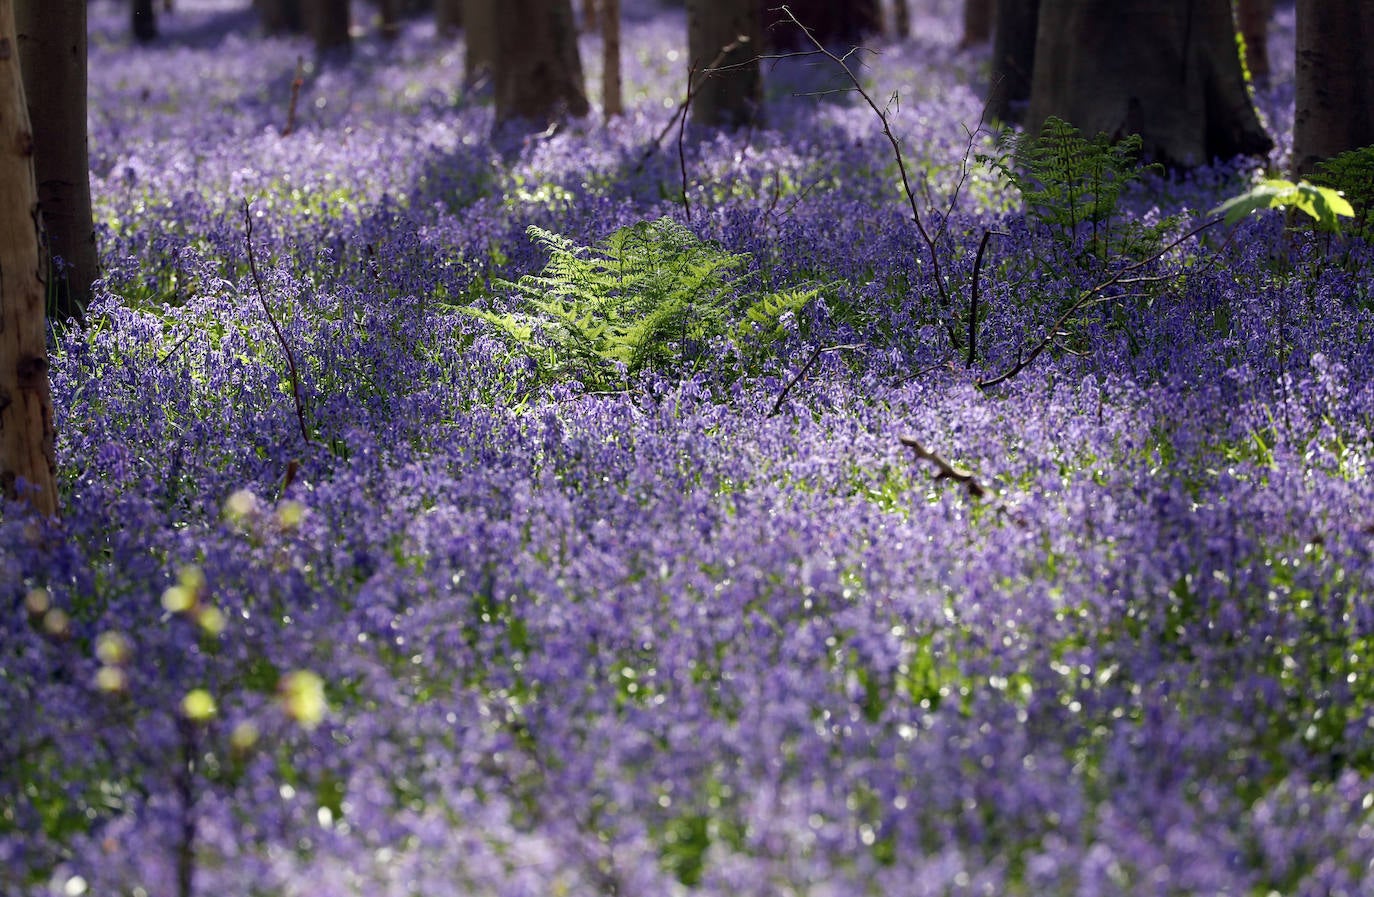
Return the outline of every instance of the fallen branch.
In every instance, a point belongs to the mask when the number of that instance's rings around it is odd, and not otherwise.
[[[281,132],[281,137],[289,136],[295,129],[299,96],[304,83],[304,61],[302,56],[298,56],[295,74],[291,83],[291,90],[286,122]]]
[[[917,460],[924,460],[933,463],[937,469],[935,480],[949,479],[962,485],[972,498],[982,498],[987,494],[987,490],[971,473],[959,470],[937,453],[928,449],[913,436],[899,436],[900,443],[911,449]]]
[[[308,445],[312,443],[305,420],[304,404],[301,393],[298,371],[292,350],[277,322],[266,299],[262,282],[256,263],[252,240],[253,227],[249,201],[245,199],[242,206],[245,223],[245,240],[250,271],[260,303],[286,358],[297,419],[303,440]]]

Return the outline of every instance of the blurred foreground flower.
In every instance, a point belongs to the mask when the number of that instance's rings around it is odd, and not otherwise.
[[[282,677],[279,686],[279,695],[283,708],[288,715],[307,729],[312,729],[322,721],[327,709],[323,679],[315,673],[307,670],[299,670],[288,673]]]

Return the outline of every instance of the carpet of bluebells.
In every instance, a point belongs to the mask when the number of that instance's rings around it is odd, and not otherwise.
[[[1104,291],[1017,377],[984,391],[973,384],[1024,358],[1074,292],[1101,283],[1107,262],[1048,236],[981,157],[997,150],[979,123],[987,49],[959,49],[958,3],[918,2],[911,40],[876,44],[860,76],[889,111],[939,251],[943,301],[878,119],[813,58],[768,66],[768,127],[655,139],[675,115],[686,71],[682,12],[631,1],[625,14],[626,117],[493,140],[491,105],[462,86],[462,47],[416,19],[390,45],[364,32],[348,65],[306,71],[293,132],[283,136],[302,39],[262,39],[244,2],[180,0],[151,47],[130,45],[124,3],[91,5],[91,152],[104,275],[85,327],[54,327],[52,369],[63,520],[49,528],[8,509],[0,529],[0,885],[4,895],[737,895],[1208,895],[1326,897],[1374,893],[1374,496],[1369,477],[1374,395],[1374,305],[1363,245],[1262,215],[1190,238]],[[816,289],[762,353],[708,351],[603,389],[538,377],[528,357],[463,305],[502,309],[517,300],[493,281],[538,272],[547,261],[530,224],[591,245],[622,226],[666,216],[747,261],[750,290]],[[1275,80],[1255,95],[1278,145],[1271,158],[1147,177],[1123,196],[1122,219],[1188,228],[1262,169],[1283,167],[1292,114],[1292,9],[1274,23]],[[978,353],[971,368],[950,340],[972,286],[976,245],[988,229]],[[600,40],[581,43],[595,104]],[[973,479],[945,478],[903,435]],[[245,200],[262,295],[249,269]]]

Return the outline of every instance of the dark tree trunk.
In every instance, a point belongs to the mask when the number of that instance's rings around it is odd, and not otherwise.
[[[598,0],[582,0],[582,28],[589,33],[598,30],[599,22]]]
[[[960,46],[969,47],[988,42],[992,36],[994,13],[994,0],[964,0],[963,17],[963,33]]]
[[[1017,123],[1023,119],[1031,93],[1040,4],[1040,0],[996,0],[989,90],[988,115],[992,120]]]
[[[487,83],[491,76],[496,56],[496,0],[464,0],[463,7],[465,47],[464,84],[469,89],[475,89]]]
[[[908,0],[893,0],[892,13],[892,23],[894,36],[899,40],[903,40],[909,37],[911,28],[910,11]]]
[[[46,339],[44,261],[33,159],[34,144],[22,79],[17,36],[14,0],[0,0],[0,95],[0,196],[6,198],[0,204],[0,494],[7,500],[21,499],[44,516],[54,517],[58,512],[55,471],[53,411],[49,381]],[[18,486],[21,479],[27,487],[21,492]]]
[[[1267,84],[1270,76],[1270,68],[1268,56],[1268,28],[1274,5],[1274,0],[1236,0],[1235,7],[1237,27],[1245,42],[1247,67],[1253,80],[1258,84]]]
[[[379,24],[379,31],[384,40],[390,41],[394,40],[399,36],[403,7],[402,0],[378,0]]]
[[[264,32],[269,35],[289,34],[297,34],[305,31],[303,12],[301,5],[302,0],[255,0],[254,5]]]
[[[349,0],[302,0],[305,22],[314,42],[317,59],[323,62],[332,62],[347,59],[351,52]]]
[[[1297,0],[1296,112],[1294,126],[1293,169],[1298,175],[1309,174],[1318,162],[1359,147],[1374,145],[1374,6],[1366,0]]]
[[[134,36],[138,41],[146,43],[155,39],[158,35],[156,12],[153,0],[132,0],[131,9],[131,29]]]
[[[620,22],[621,13],[620,0],[601,0],[603,8],[601,12],[601,28],[603,40],[603,111],[607,119],[621,115],[623,111],[623,95],[621,71]]]
[[[34,162],[39,202],[50,255],[55,261],[49,276],[49,293],[55,320],[81,319],[90,299],[91,286],[99,270],[92,211],[87,143],[87,12],[85,0],[20,0],[17,7],[18,44],[28,104],[29,119],[34,133]]]
[[[695,123],[708,126],[738,127],[762,121],[763,97],[759,55],[762,51],[762,22],[756,4],[750,0],[687,0],[689,87],[692,96],[691,115]]]
[[[1248,96],[1236,43],[1230,0],[1041,0],[1027,131],[1037,133],[1048,116],[1056,115],[1090,135],[1101,132],[1117,137],[1140,133],[1147,156],[1174,166],[1200,165],[1214,159],[1265,153],[1272,147]]]
[[[452,38],[463,26],[463,0],[437,0],[435,5],[436,23],[436,29],[442,35]]]
[[[816,39],[826,46],[846,49],[861,44],[866,39],[882,32],[881,8],[877,0],[792,0],[786,4],[798,21],[809,30]],[[770,47],[778,49],[811,49],[813,44],[779,13],[767,12],[770,26],[767,37]],[[766,0],[762,6],[770,10],[780,5]]]
[[[577,41],[577,32],[572,0],[498,0],[495,10],[496,55],[492,72],[497,126],[519,121],[541,127],[552,121],[588,115],[589,108]]]

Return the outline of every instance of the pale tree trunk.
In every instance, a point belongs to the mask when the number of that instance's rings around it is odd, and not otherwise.
[[[53,412],[49,382],[46,339],[44,270],[37,191],[32,155],[34,147],[21,75],[13,0],[0,0],[0,195],[6,199],[0,203],[0,492],[7,499],[25,500],[33,509],[48,517],[57,516]]]
[[[1235,0],[1235,11],[1237,28],[1244,40],[1246,51],[1246,64],[1253,80],[1258,84],[1267,84],[1270,77],[1270,68],[1268,56],[1268,26],[1274,7],[1274,0]]]
[[[987,116],[994,121],[1021,122],[1030,97],[1039,17],[1040,0],[996,0]]]
[[[463,7],[465,47],[464,83],[467,88],[472,89],[483,83],[491,76],[496,56],[496,7],[498,0],[464,0]]]
[[[588,114],[589,108],[577,41],[577,33],[572,0],[497,0],[495,11],[496,54],[493,70],[493,89],[497,127],[517,121],[540,127],[567,117],[582,117]]]
[[[436,23],[436,29],[442,35],[450,38],[463,28],[463,0],[437,0],[435,5]]]
[[[85,0],[17,0],[18,45],[35,142],[34,156],[39,202],[52,263],[49,280],[53,316],[56,320],[81,319],[90,299],[91,286],[99,271],[91,202],[87,135],[87,9]]]
[[[148,42],[155,39],[158,35],[155,9],[153,0],[132,0],[131,7],[131,29],[134,36],[139,42]]]
[[[910,8],[907,0],[893,0],[892,9],[892,24],[895,37],[899,40],[903,40],[909,37],[911,28]]]
[[[969,47],[988,42],[992,35],[994,11],[994,0],[964,0],[963,17],[963,33],[960,46]]]
[[[759,122],[763,119],[763,97],[759,55],[762,51],[762,23],[756,4],[750,0],[687,0],[689,83],[692,121],[705,126],[739,127]]]
[[[1060,117],[1089,135],[1101,132],[1116,138],[1140,133],[1147,157],[1175,166],[1201,165],[1219,158],[1264,154],[1272,147],[1249,98],[1237,49],[1230,0],[1041,0],[1027,131],[1037,134],[1048,115]]]
[[[1297,0],[1296,113],[1294,123],[1293,169],[1298,175],[1309,174],[1319,162],[1352,149],[1374,145],[1374,43],[1374,4],[1367,0]]]
[[[351,52],[349,0],[302,0],[303,19],[314,42],[317,59],[323,62],[343,61]]]
[[[603,40],[603,111],[607,119],[621,115],[623,111],[623,95],[621,71],[620,21],[621,15],[620,0],[602,0],[601,25]]]

